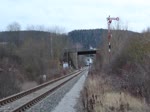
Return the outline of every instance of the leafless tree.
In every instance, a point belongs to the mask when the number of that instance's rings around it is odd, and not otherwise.
[[[21,30],[21,26],[18,22],[14,22],[10,24],[9,24],[6,29],[8,31],[20,31]]]

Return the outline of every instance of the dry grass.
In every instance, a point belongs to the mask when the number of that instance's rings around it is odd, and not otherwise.
[[[84,95],[83,100],[84,107],[87,112],[148,112],[148,110],[149,110],[147,105],[144,101],[143,99],[139,99],[130,95],[130,94],[124,91],[118,90],[120,91],[116,91],[113,86],[109,84],[109,80],[108,79],[101,76],[96,75],[92,76],[90,75],[88,78],[85,89],[84,90],[84,94],[81,95]]]

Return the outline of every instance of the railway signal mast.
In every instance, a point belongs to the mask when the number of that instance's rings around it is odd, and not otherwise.
[[[108,27],[108,40],[109,50],[108,48],[109,56],[109,61],[110,63],[111,51],[111,45],[110,41],[112,37],[111,30],[110,31],[110,26],[113,20],[119,21],[119,17],[113,18],[111,18],[110,15],[107,19]]]

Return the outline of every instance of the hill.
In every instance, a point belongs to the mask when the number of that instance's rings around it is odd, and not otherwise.
[[[96,48],[101,45],[103,40],[102,41],[103,36],[105,38],[107,38],[107,29],[90,29],[88,30],[75,30],[68,33],[68,35],[70,39],[73,42],[75,46],[73,47],[78,47],[87,48],[91,47]],[[112,30],[113,33],[117,33],[122,35],[126,34],[126,36],[130,36],[133,35],[138,34],[138,33],[125,30]]]
[[[17,44],[17,45],[22,43],[23,41],[24,40],[28,38],[33,38],[37,39],[50,37],[50,33],[49,32],[37,31],[6,31],[4,32],[0,32],[0,42],[6,42],[13,43]]]

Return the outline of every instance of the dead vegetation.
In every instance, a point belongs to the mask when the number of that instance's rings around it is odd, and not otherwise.
[[[103,39],[103,45],[101,46],[101,50],[97,55],[97,59],[94,67],[93,73],[89,75],[86,85],[83,92],[82,91],[83,99],[83,103],[84,107],[87,112],[149,112],[150,110],[148,106],[150,102],[150,51],[150,33],[148,29],[147,31],[142,33],[138,35],[130,35],[127,33],[120,33],[117,31],[113,31],[113,37],[111,41],[112,45],[112,52],[110,61],[109,61],[107,41],[106,39]]]
[[[66,35],[47,32],[37,31],[29,31],[23,33],[27,35],[27,37],[22,38],[19,31],[12,31],[10,32],[5,32],[6,34],[8,33],[9,37],[7,41],[9,42],[2,43],[4,42],[0,42],[0,99],[5,97],[30,88],[31,87],[35,86],[44,82],[43,79],[43,75],[46,75],[48,80],[58,77],[60,77],[60,75],[64,75],[62,68],[60,64],[60,57],[64,47],[68,45],[66,44],[67,40]]]
[[[127,91],[117,86],[113,86],[114,84],[113,80],[110,79],[112,78],[99,74],[100,75],[90,74],[88,77],[85,87],[81,94],[82,94],[82,102],[84,109],[85,112],[148,112],[149,110],[148,106],[144,99],[145,98],[139,98],[135,97],[132,95]],[[115,81],[117,81],[116,79]]]

